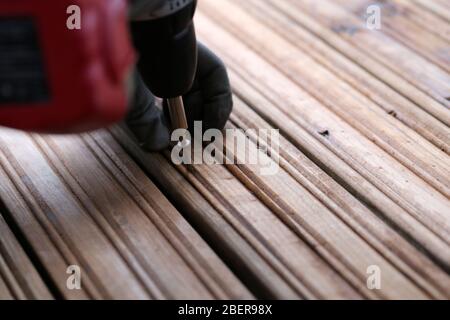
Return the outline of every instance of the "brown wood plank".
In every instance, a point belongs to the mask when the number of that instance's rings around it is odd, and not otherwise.
[[[233,267],[239,269],[241,276],[251,283],[256,290],[265,297],[278,298],[293,298],[298,296],[285,282],[280,276],[242,237],[234,228],[227,223],[222,216],[197,189],[207,192],[201,185],[193,185],[161,155],[144,152],[130,137],[123,129],[117,127],[110,130],[121,144],[123,148],[133,155],[140,165],[145,168],[147,173],[161,185],[166,193],[184,208],[184,214],[189,216],[189,220],[194,222],[198,228],[207,236],[211,243],[219,243],[220,247],[216,247]]]
[[[52,296],[35,268],[6,223],[1,214],[0,215],[0,258],[2,261],[0,264],[4,266],[5,269],[3,273],[4,278],[7,274],[11,282],[10,286],[13,290],[12,294],[17,298],[24,299],[51,299]]]
[[[271,77],[265,81],[263,70],[267,72],[271,67],[263,62],[247,50],[248,54],[243,55],[246,49],[237,43],[233,43],[233,47],[241,51],[241,56],[237,65],[233,61],[233,57],[228,56],[221,48],[225,49],[228,38],[221,34],[221,42],[213,42],[213,37],[207,37],[208,33],[202,33],[203,38],[208,40],[208,44],[220,51],[230,66],[239,73],[246,70],[240,67],[235,68],[234,66],[246,65],[247,69],[252,68],[250,73],[244,73],[246,77],[253,79],[252,85],[257,85],[264,94],[270,93],[272,104],[278,108],[271,108],[264,99],[255,100],[248,90],[238,92],[253,101],[252,105],[258,108],[259,112],[269,119],[290,136],[296,142],[296,146],[302,150],[306,150],[319,163],[335,176],[343,180],[346,186],[352,186],[352,190],[356,191],[362,197],[373,205],[381,208],[402,226],[410,225],[411,222],[404,225],[409,219],[406,213],[392,214],[398,211],[396,203],[403,203],[408,211],[412,208],[408,205],[409,201],[400,200],[398,195],[387,189],[385,184],[375,184],[391,198],[393,197],[394,202],[390,201],[364,178],[374,176],[364,174],[358,179],[359,172],[354,170],[352,161],[344,162],[334,153],[346,155],[334,148],[334,144],[328,144],[328,139],[319,134],[324,127],[320,125],[310,125],[304,120],[310,118],[309,112],[303,113],[300,117],[294,116],[299,101],[308,102],[305,110],[313,110],[317,108],[314,104],[309,107],[310,99],[299,96],[297,89],[290,90],[289,94],[276,96],[272,99],[273,95],[277,92],[282,92],[291,86],[290,82],[278,76],[276,72],[271,73]],[[418,236],[424,236],[423,241],[425,246],[430,248],[438,257],[449,247],[433,236],[429,237],[421,231]],[[203,30],[212,30],[213,35],[217,30],[208,23]],[[449,257],[443,257],[443,262],[448,265]],[[405,194],[410,198],[415,198],[413,194]],[[238,91],[243,86],[235,86]],[[285,101],[292,101],[287,106]],[[349,154],[358,154],[356,151]],[[270,86],[265,84],[270,81]],[[420,215],[420,210],[415,213]],[[295,123],[290,127],[289,123]],[[422,193],[416,190],[416,194]],[[219,44],[224,44],[223,48]],[[330,132],[332,136],[334,130]],[[347,160],[352,159],[347,156]],[[341,131],[344,129],[335,129]],[[205,23],[198,20],[197,22]]]
[[[169,150],[150,154],[141,149],[124,125],[78,135],[51,136],[0,129],[0,299],[328,299],[450,299],[450,17],[450,2],[443,0],[389,0],[373,3],[367,0],[246,0],[201,0],[195,19],[198,37],[223,59],[229,70],[235,102],[224,140],[215,139],[216,157],[229,163],[209,164],[204,162],[180,165],[174,164]],[[369,30],[366,25],[366,7],[377,3],[382,9],[382,30]],[[82,289],[72,290],[66,286],[68,265],[78,265],[82,272]],[[377,266],[381,271],[381,288],[373,290],[368,286],[368,267]],[[282,136],[263,138],[256,130],[279,130]],[[233,148],[234,137],[245,142],[245,148]],[[278,169],[272,174],[263,174],[267,166]]]
[[[221,31],[205,17],[198,15],[196,24],[203,25],[201,35],[225,57],[237,64],[239,72],[244,72],[246,77],[252,78],[259,89],[268,94],[273,101],[283,101],[276,105],[293,118],[313,136],[353,167],[369,181],[410,212],[425,225],[442,237],[444,241],[448,242],[449,222],[445,214],[449,206],[447,198],[440,194],[407,169],[362,136],[325,108],[313,98],[301,91],[301,89],[267,63]],[[239,48],[241,53],[239,57],[228,56],[227,47]],[[319,133],[325,130],[329,130],[329,135],[324,136]],[[221,41],[216,41],[218,33]],[[279,122],[279,127],[283,129],[283,124]],[[237,17],[236,11],[233,16]]]
[[[325,41],[304,29],[300,24],[294,24],[281,12],[275,8],[259,1],[246,1],[241,3],[252,15],[264,20],[270,27],[313,58],[347,82],[377,104],[381,108],[390,115],[413,129],[448,154],[450,153],[450,128],[423,110],[379,79],[375,78],[373,74],[358,65],[359,61],[364,60],[365,55],[358,53],[360,52],[345,55],[340,53]],[[291,30],[285,33],[284,30]]]
[[[332,13],[334,9],[326,11],[322,6],[318,7],[321,11],[313,14],[304,3],[296,3],[289,1],[279,1],[281,2],[270,1],[271,4],[283,10],[288,16],[297,21],[332,45],[337,50],[355,57],[354,60],[396,90],[413,101],[419,106],[446,124],[450,126],[450,117],[448,111],[441,105],[448,106],[448,102],[440,96],[432,95],[427,89],[430,83],[419,84],[416,82],[425,80],[421,74],[411,74],[408,70],[397,71],[388,64],[394,64],[393,62],[399,57],[403,57],[405,61],[409,61],[409,57],[412,52],[400,47],[393,41],[389,41],[384,44],[385,36],[382,40],[372,39],[373,33],[368,34],[367,31],[360,31],[363,35],[367,35],[367,39],[361,39],[359,41],[353,41],[353,34],[346,35],[345,32],[334,32],[341,29],[332,27],[339,24],[334,22]],[[383,53],[378,51],[383,47],[394,51],[400,51],[393,54]],[[347,18],[344,11],[338,7],[336,12],[339,12],[345,16],[342,20],[346,21]],[[422,66],[422,63],[410,63],[409,67],[415,67]],[[392,55],[392,62],[382,60],[386,55],[390,60]],[[429,76],[433,74],[430,70],[426,70]],[[403,64],[397,63],[396,66],[400,67]],[[434,81],[432,78],[430,81],[432,86]],[[361,24],[360,20],[354,23]],[[372,44],[373,40],[378,43]],[[410,76],[405,77],[406,73]]]
[[[328,267],[291,231],[272,213],[265,207],[241,184],[224,168],[220,166],[197,165],[189,168],[177,167],[183,176],[200,191],[202,197],[206,198],[225,220],[222,230],[232,227],[253,247],[250,251],[246,251],[244,258],[246,263],[250,263],[252,271],[274,268],[277,274],[282,275],[282,280],[272,275],[273,271],[262,273],[258,271],[258,279],[265,281],[267,295],[279,298],[308,297],[326,297],[330,298],[347,297],[356,297],[355,293]],[[156,166],[157,156],[143,153],[137,146],[132,148],[129,139],[122,133],[116,130],[116,135],[139,159],[152,176],[167,182],[164,176],[160,176],[161,168],[166,172],[173,170],[166,160],[160,160]],[[183,180],[179,177],[170,181],[168,192],[171,193]],[[260,255],[267,261],[258,266],[259,261],[246,258],[248,256],[255,256],[254,250]],[[229,243],[229,232],[221,235],[219,246]],[[240,237],[234,237],[233,242],[233,250],[242,250],[238,241]],[[298,293],[285,289],[281,290],[285,282]],[[203,223],[212,224],[211,216]],[[201,210],[195,214],[206,214]],[[182,193],[176,196],[187,197]]]
[[[444,19],[448,22],[450,22],[450,9],[438,1],[416,0],[412,0],[412,2],[424,9],[428,10],[429,11],[435,15]]]
[[[328,0],[321,1],[321,5],[317,7],[317,2],[312,0],[306,0],[298,1],[288,0],[288,2],[314,17],[324,26],[328,28],[341,37],[345,39],[354,46],[358,47],[375,60],[379,61],[389,67],[406,80],[411,82],[420,89],[428,94],[444,106],[449,107],[450,102],[445,99],[450,95],[449,74],[437,66],[423,58],[385,34],[378,32],[373,32],[367,29],[365,20],[356,18],[341,7]]]
[[[450,196],[450,166],[446,161],[448,156],[431,145],[415,132],[397,122],[388,114],[382,112],[365,97],[359,94],[347,84],[335,78],[333,74],[315,62],[309,57],[256,20],[251,17],[230,2],[224,2],[220,5],[208,6],[209,2],[205,1],[203,5],[208,14],[216,16],[217,21],[222,21],[224,27],[258,51],[263,56],[274,64],[284,61],[277,67],[281,70],[315,98],[341,117],[348,123],[399,161],[446,196]],[[223,16],[224,10],[233,10],[233,15]],[[247,27],[241,32],[239,25],[244,21]],[[266,50],[269,43],[272,50]]]
[[[7,286],[5,282],[2,278],[1,272],[0,274],[0,300],[13,300],[14,298],[10,290]]]
[[[286,172],[282,170],[275,175],[268,176],[260,174],[258,165],[238,165],[245,177],[237,175],[260,199],[275,211],[275,206],[281,209],[282,215],[281,219],[285,222],[292,219],[300,234],[313,240],[312,244],[322,257],[335,267],[345,278],[367,296],[371,297],[374,292],[367,289],[365,281],[367,267],[373,264],[379,266],[383,271],[383,275],[389,284],[395,284],[389,290],[385,282],[385,287],[375,293],[384,298],[407,297],[423,298],[426,296],[406,278],[397,271],[360,238],[345,224],[334,215],[329,210],[298,183]],[[244,160],[245,154],[237,152],[233,155],[238,159]],[[271,162],[270,158],[265,158],[264,163]]]
[[[216,298],[223,299],[229,298],[240,299],[248,299],[252,296],[242,285],[204,241],[177,211],[167,199],[142,172],[117,143],[106,144],[99,139],[100,133],[94,133],[95,140],[88,136],[84,137],[90,147],[102,162],[104,166],[110,170],[125,190],[129,192],[132,197],[138,201],[141,207],[146,207],[146,214],[170,243],[194,273]],[[168,274],[167,283],[174,283],[174,274]],[[189,292],[194,286],[187,283],[185,291]],[[171,268],[173,261],[165,267]],[[171,290],[180,290],[179,286]],[[162,257],[158,251],[158,259]],[[180,286],[181,281],[176,285]]]
[[[67,276],[66,272],[68,265],[77,264],[72,252],[68,249],[65,243],[49,224],[48,220],[44,219],[45,214],[33,198],[28,196],[28,191],[18,175],[0,151],[0,177],[2,181],[0,185],[1,197],[10,212],[15,214],[11,215],[34,250],[36,254],[43,264],[49,266],[49,269],[52,274],[53,283],[64,298],[71,299],[86,299],[89,297],[98,297],[98,293],[92,288],[91,283],[85,274],[81,290],[68,290],[66,284]],[[89,288],[88,292],[85,288]]]
[[[29,179],[23,182],[32,190],[32,196],[39,199],[39,206],[44,207],[50,223],[61,234],[70,249],[79,261],[80,268],[93,279],[93,286],[100,291],[100,297],[123,298],[177,298],[247,297],[251,296],[229,272],[181,217],[176,215],[175,211],[149,181],[135,167],[134,178],[142,184],[137,186],[143,192],[145,186],[146,197],[155,202],[157,197],[159,208],[159,214],[171,214],[177,223],[173,230],[182,229],[184,245],[190,245],[198,249],[197,255],[203,259],[204,265],[190,257],[182,257],[146,215],[157,217],[152,208],[138,191],[128,195],[126,191],[133,192],[131,183],[122,186],[118,181],[125,184],[127,178],[120,174],[117,168],[110,174],[115,167],[110,163],[106,165],[107,157],[103,154],[103,163],[97,160],[102,154],[91,152],[91,147],[78,137],[43,138],[36,136],[32,139],[27,135],[18,133],[2,134],[2,149],[8,161],[17,172],[23,170]],[[11,148],[12,144],[19,144],[20,147]],[[213,274],[219,272],[220,276]]]
[[[40,153],[33,141],[28,135],[16,132],[1,135],[0,142],[4,157],[28,189],[26,194],[22,193],[23,197],[33,197],[46,216],[41,218],[46,220],[64,240],[67,246],[76,258],[76,263],[70,263],[81,267],[84,275],[83,283],[88,283],[86,278],[91,279],[93,287],[97,288],[102,297],[137,298],[147,297],[144,289],[103,233],[99,231],[97,227],[86,213],[82,204],[70,191],[65,184],[52,169],[44,155]],[[6,160],[1,165],[6,166]]]
[[[440,37],[450,42],[450,25],[446,21],[435,15],[426,10],[424,10],[420,7],[414,5],[413,1],[409,0],[394,0],[396,6],[400,7],[402,12],[406,15],[409,20],[417,24]]]
[[[281,136],[280,147],[280,165],[285,170],[339,217],[355,230],[364,239],[381,253],[394,265],[436,297],[445,297],[450,290],[450,277],[413,246],[398,234],[396,229],[392,229],[379,217],[366,206],[351,195],[346,189],[341,186],[312,162],[293,145]],[[231,120],[238,124],[241,129],[274,129],[241,101],[237,100],[234,113]],[[242,87],[246,85],[234,78],[233,84]],[[252,136],[252,140],[256,141],[257,137]]]
[[[413,51],[418,53],[439,67],[448,72],[450,71],[450,46],[449,42],[442,39],[433,33],[422,27],[415,24],[408,19],[400,6],[398,6],[392,1],[388,1],[383,3],[378,3],[380,11],[382,22],[380,31],[390,36]],[[338,0],[333,2],[339,5],[347,11],[352,13],[356,18],[365,17],[367,8],[375,3],[367,0]]]
[[[414,239],[419,243],[425,248],[431,251],[434,256],[441,260],[444,265],[448,266],[448,256],[441,254],[448,251],[448,245],[438,238],[429,230],[409,215],[408,212],[400,207],[385,194],[370,183],[361,175],[318,141],[315,137],[311,135],[293,119],[289,115],[273,107],[277,104],[269,100],[233,73],[231,74],[237,93],[245,97],[251,104],[253,108],[277,127],[282,124],[283,129],[282,131],[288,140],[295,145],[295,148],[301,150],[319,166],[326,172],[339,181],[339,183],[353,194],[361,201],[374,210],[385,220],[396,225],[396,230],[402,230],[403,233]]]
[[[319,259],[320,255],[307,248],[307,243],[317,251],[318,246],[317,242],[309,243],[303,240],[298,231],[299,227],[296,227],[294,233],[288,231],[286,227],[286,220],[278,215],[278,217],[283,223],[279,221],[272,211],[276,211],[273,207],[265,208],[262,204],[268,205],[263,200],[263,204],[258,201],[257,195],[252,194],[236,181],[237,177],[246,187],[248,180],[242,181],[243,176],[235,166],[231,166],[231,173],[218,166],[210,166],[196,165],[193,174],[208,189],[233,213],[238,216],[234,226],[245,232],[244,228],[246,227],[259,238],[263,237],[262,244],[270,250],[274,256],[282,256],[281,261],[288,266],[291,271],[304,285],[315,293],[315,297],[330,298],[354,298],[358,296],[338,276],[335,271]],[[287,224],[292,230],[292,225]]]
[[[257,220],[253,220],[250,225],[259,229],[260,227],[271,228],[260,233],[266,237],[270,237],[271,229],[273,233],[278,228],[275,219],[269,224],[264,217],[264,209],[260,205],[258,208],[258,202],[254,200],[246,204],[249,200],[246,200],[251,196],[237,184],[235,180],[231,178],[230,174],[223,170],[220,170],[220,166],[211,166],[197,165],[189,170],[184,170],[186,174],[191,173],[193,176],[200,180],[202,186],[207,189],[215,190],[213,193],[215,197],[221,199],[221,202],[225,202],[228,209],[234,208],[233,212],[236,214],[247,215],[253,212],[253,215],[259,219]],[[285,249],[285,245],[280,244],[277,248],[278,254],[282,254],[284,250],[290,250],[290,256],[299,256],[298,254],[293,255],[295,248],[290,247]],[[245,183],[251,183],[247,180],[245,180],[245,175],[241,176],[237,168],[232,166],[228,169],[235,174],[240,179],[244,179]],[[332,244],[324,245],[323,241],[317,240],[321,243],[319,251],[327,251],[326,249],[322,249],[322,246],[328,247]],[[148,167],[150,171],[153,167],[153,171],[160,171],[159,167],[149,164]],[[309,205],[314,202],[313,198],[309,198],[309,200],[301,201],[301,203],[306,203]],[[242,230],[241,233],[246,231],[241,228],[245,225],[242,221],[235,226],[238,227]],[[280,180],[289,182],[289,178],[285,175],[282,175],[284,179],[280,178]],[[268,241],[266,245],[276,243],[273,237],[270,242]],[[388,265],[384,265],[389,275],[390,268]],[[409,286],[404,284],[399,286],[406,289]],[[366,285],[363,280],[359,286],[362,287]],[[294,226],[296,230],[302,229],[301,226]],[[417,290],[415,296],[419,298],[420,294]],[[322,276],[318,278],[324,278],[324,271],[321,270]],[[273,186],[272,184],[263,189],[265,190]],[[304,261],[302,269],[307,268]],[[281,220],[286,223],[287,219],[286,217]],[[319,248],[319,244],[315,244],[314,248]],[[302,210],[296,210],[296,212],[301,212],[305,210],[305,208]],[[148,163],[151,161],[146,159],[144,163]],[[322,210],[316,210],[316,212],[320,212],[326,208],[322,208]],[[349,236],[349,232],[342,232],[348,236]],[[228,199],[234,199],[231,204]],[[274,206],[270,206],[270,209],[274,210]],[[325,232],[320,232],[320,234],[328,234]],[[330,289],[325,287],[328,291],[324,291],[328,293]],[[367,254],[367,250],[363,250],[365,254]],[[408,293],[402,292],[403,296]],[[305,253],[299,255],[304,257]],[[317,232],[313,234],[317,237]],[[367,257],[371,257],[370,253]],[[274,179],[271,176],[271,181]],[[284,195],[287,190],[284,190]],[[372,294],[366,293],[370,296]],[[394,277],[398,280],[397,276]],[[251,179],[254,181],[257,179]],[[249,213],[245,213],[249,210]],[[149,155],[147,158],[150,159]],[[357,263],[353,261],[352,263]]]
[[[11,295],[9,296],[14,297],[17,299],[23,299],[27,298],[23,290],[15,277],[13,272],[8,265],[5,260],[3,256],[0,256],[0,273],[5,282],[4,296],[5,295],[6,296]]]

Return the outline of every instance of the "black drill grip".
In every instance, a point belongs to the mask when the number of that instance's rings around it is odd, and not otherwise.
[[[131,30],[134,44],[139,54],[138,67],[144,81],[153,94],[162,98],[171,98],[183,95],[191,89],[197,68],[197,44],[195,31],[193,21],[193,17],[195,12],[197,1],[195,0],[189,5],[165,17],[144,21],[135,21],[131,22]]]

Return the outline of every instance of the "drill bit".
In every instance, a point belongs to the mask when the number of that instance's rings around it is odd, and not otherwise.
[[[173,98],[167,99],[169,111],[170,116],[173,129],[185,129],[185,133],[182,140],[178,142],[178,146],[183,147],[181,148],[188,147],[191,143],[188,133],[187,128],[188,130],[188,125],[184,107],[184,104],[181,96]]]

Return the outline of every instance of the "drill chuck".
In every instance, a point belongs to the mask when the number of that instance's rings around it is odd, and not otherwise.
[[[182,147],[187,147],[192,143],[188,137],[188,125],[185,113],[184,105],[183,100],[181,96],[178,97],[166,99],[167,101],[169,112],[171,118],[172,124],[173,129],[185,129],[185,134],[183,135],[183,139],[178,143]]]
[[[181,96],[179,96],[179,97],[167,99],[168,107],[170,115],[174,129],[180,128],[181,129],[188,129],[188,126],[186,116],[184,110],[184,104]]]

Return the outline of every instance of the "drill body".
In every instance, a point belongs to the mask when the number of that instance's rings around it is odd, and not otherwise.
[[[155,95],[164,98],[175,98],[189,91],[195,76],[197,60],[197,47],[192,20],[196,4],[196,0],[36,0],[1,0],[0,5],[0,125],[30,131],[50,133],[67,133],[87,131],[107,126],[125,118],[132,93],[132,76],[138,54],[137,66],[146,84]],[[81,28],[73,30],[66,28],[69,8],[80,8]]]

